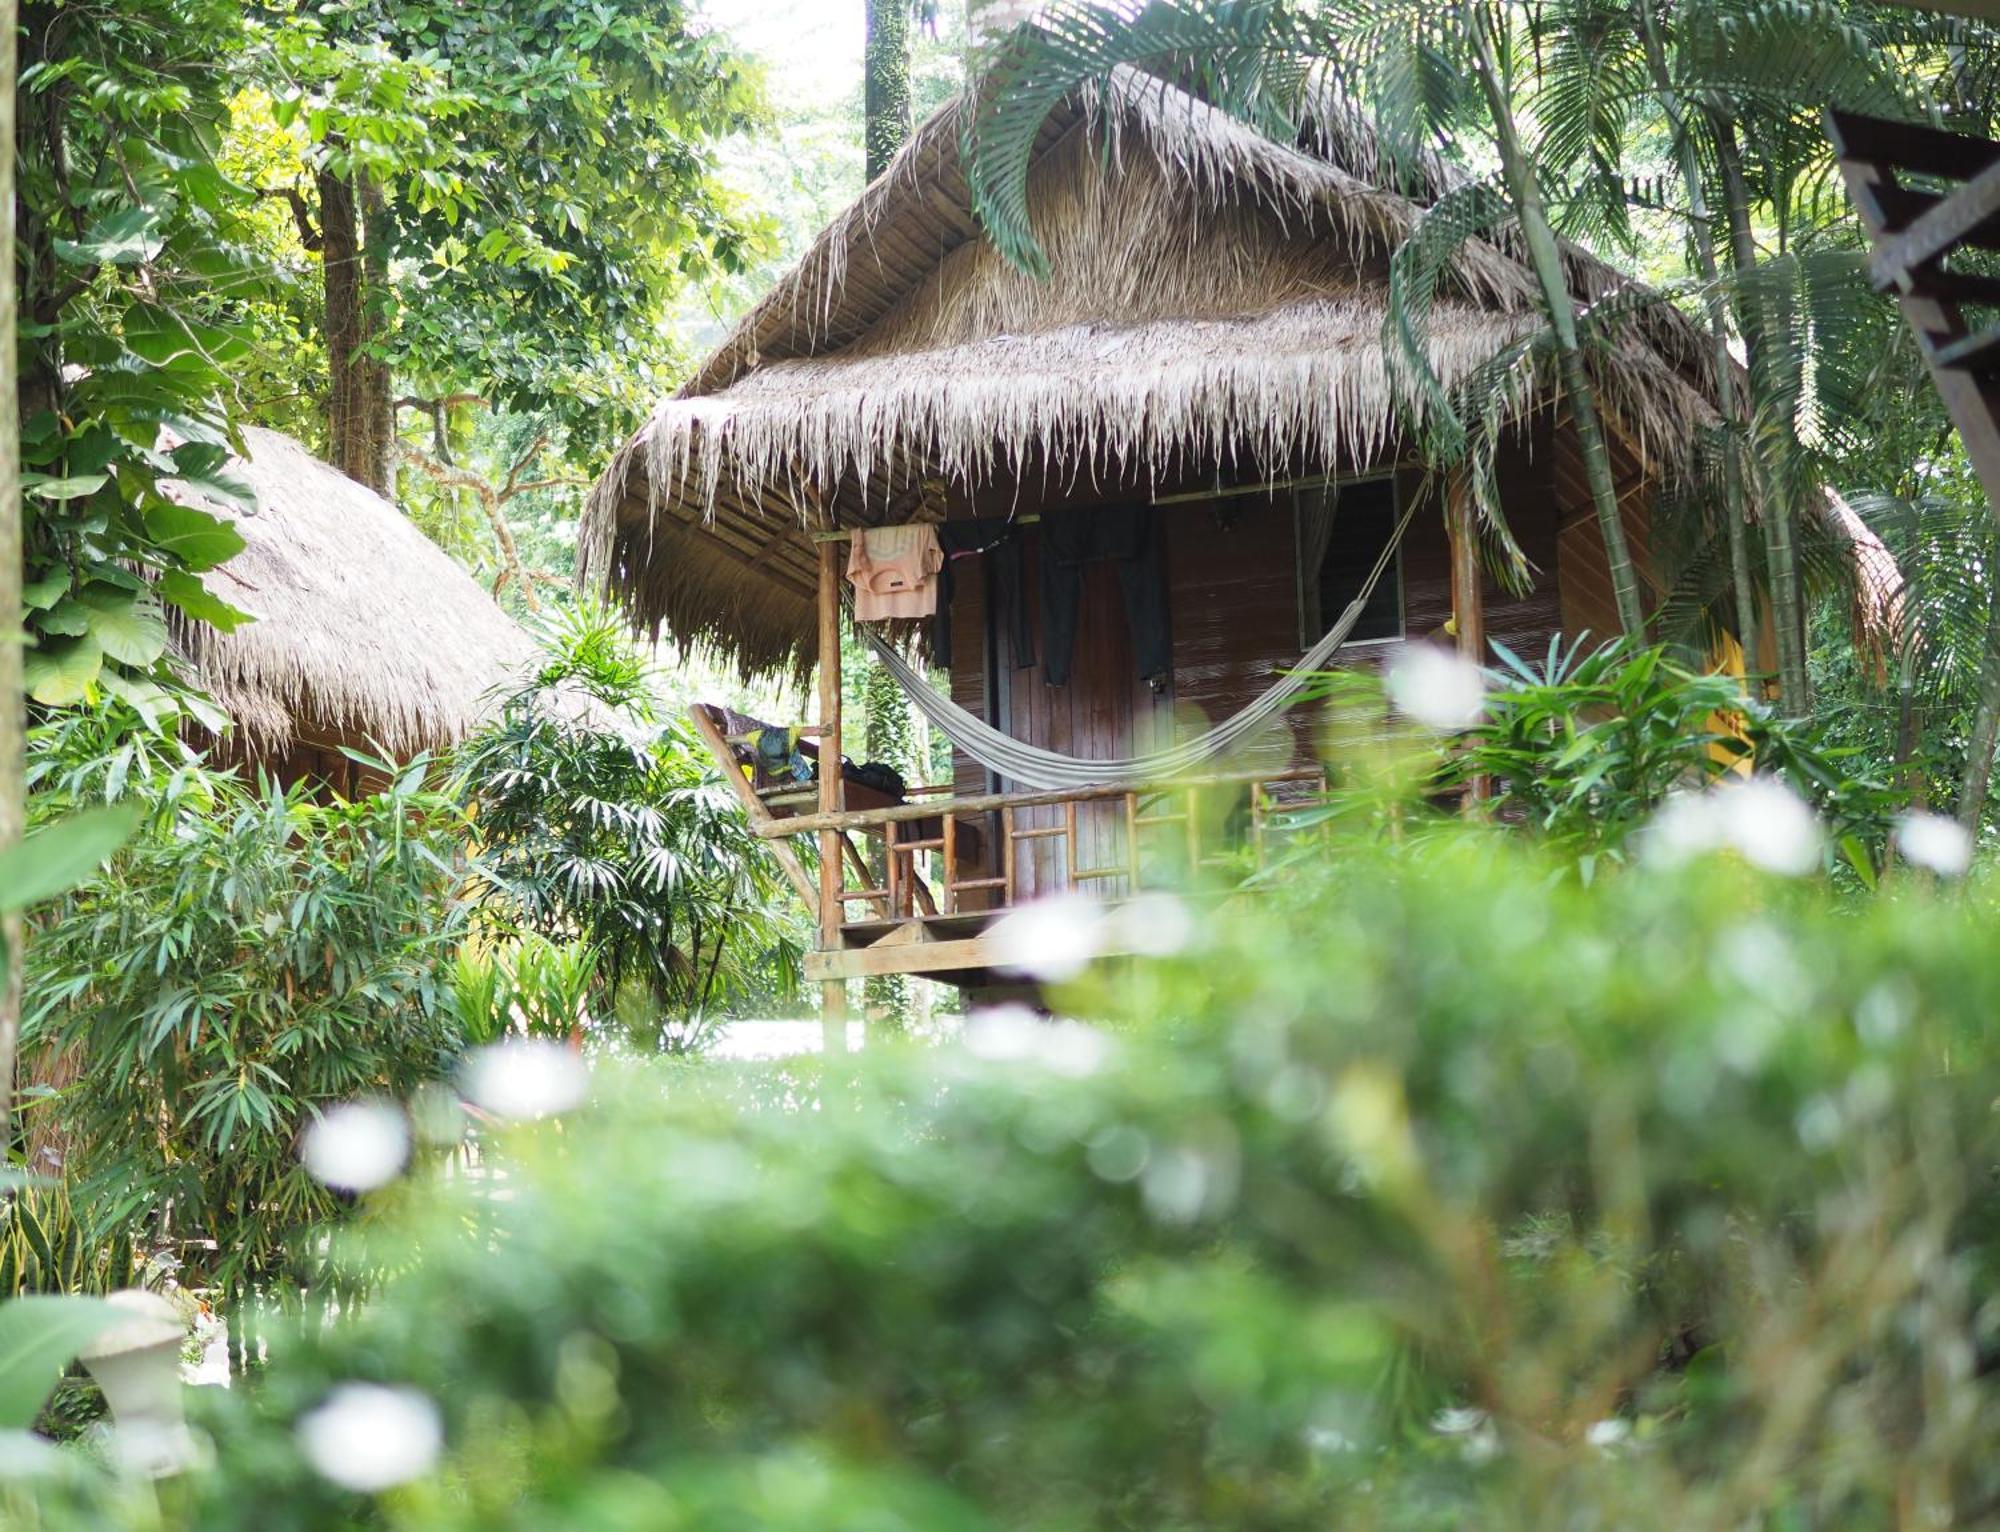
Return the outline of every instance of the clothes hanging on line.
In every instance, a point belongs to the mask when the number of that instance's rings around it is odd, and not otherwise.
[[[851,541],[846,574],[854,588],[854,614],[859,621],[879,621],[933,616],[938,607],[938,576],[944,562],[936,526],[928,522],[862,529]]]
[[[951,608],[957,580],[956,565],[965,558],[985,556],[990,595],[1007,609],[1012,630],[1012,661],[1016,668],[1033,664],[1036,650],[1019,525],[1010,517],[986,517],[940,523],[935,529],[945,558],[939,574],[939,597],[933,633],[932,657],[935,664],[947,668],[952,664]]]
[[[1065,686],[1071,677],[1075,639],[1082,601],[1084,565],[1108,561],[1115,566],[1123,593],[1139,677],[1156,684],[1171,671],[1171,644],[1165,574],[1153,508],[1142,504],[1045,514],[1041,522],[1039,583],[1044,649],[1044,681],[1053,686]]]

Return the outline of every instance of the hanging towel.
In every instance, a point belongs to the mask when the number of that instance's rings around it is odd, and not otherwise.
[[[939,576],[940,594],[933,635],[932,658],[937,665],[948,669],[952,662],[951,610],[960,560],[984,554],[989,578],[989,598],[1003,603],[1011,618],[1011,662],[1017,668],[1034,664],[1035,644],[1018,524],[1010,517],[987,517],[940,523],[936,530],[946,559]]]
[[[854,588],[854,614],[858,620],[871,621],[924,617],[935,613],[938,601],[937,576],[943,562],[935,525],[926,523],[863,529],[853,537],[846,573]]]
[[[1044,680],[1051,686],[1065,686],[1070,679],[1075,638],[1082,597],[1082,568],[1087,564],[1107,560],[1115,565],[1122,588],[1139,676],[1156,683],[1171,670],[1171,644],[1161,543],[1154,526],[1155,511],[1145,504],[1046,514],[1041,523],[1040,587],[1044,646]]]

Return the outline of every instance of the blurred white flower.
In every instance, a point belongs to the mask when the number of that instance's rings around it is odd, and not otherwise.
[[[997,1063],[1030,1063],[1067,1077],[1082,1078],[1097,1073],[1113,1053],[1113,1042],[1105,1033],[1074,1020],[1045,1018],[1024,1005],[1004,1005],[975,1012],[968,1019],[962,1035],[964,1048],[975,1057]]]
[[[1675,866],[1712,851],[1729,848],[1762,870],[1788,876],[1801,876],[1820,866],[1823,843],[1822,829],[1812,808],[1791,788],[1775,778],[1761,776],[1724,783],[1701,792],[1679,792],[1671,795],[1654,817],[1644,836],[1645,856],[1657,864]]]
[[[1046,982],[1062,982],[1079,976],[1102,949],[1105,921],[1102,905],[1075,894],[1064,894],[1026,904],[998,920],[989,931],[1000,967]]]
[[[296,1430],[300,1447],[309,1464],[326,1479],[346,1489],[362,1493],[375,1493],[423,1476],[434,1467],[443,1449],[443,1426],[435,1404],[418,1390],[367,1383],[345,1383],[335,1388],[324,1401],[300,1419]]]
[[[1588,1444],[1601,1450],[1609,1450],[1626,1442],[1631,1437],[1631,1427],[1628,1421],[1614,1417],[1608,1417],[1594,1422],[1585,1433]]]
[[[1973,854],[1973,842],[1968,832],[1955,820],[1930,812],[1912,812],[1900,817],[1895,830],[1896,845],[1908,862],[1946,878],[1961,877],[1970,867]]]
[[[1113,910],[1107,921],[1104,945],[1114,951],[1149,957],[1168,957],[1184,949],[1194,933],[1194,920],[1185,903],[1174,895],[1162,892],[1143,892]]]
[[[1455,653],[1425,642],[1406,645],[1389,665],[1384,683],[1391,701],[1399,711],[1434,730],[1449,731],[1467,728],[1477,722],[1484,709],[1485,681],[1478,667]]]
[[[590,1071],[580,1055],[564,1044],[542,1039],[514,1038],[476,1050],[464,1061],[460,1083],[467,1099],[478,1107],[497,1116],[517,1120],[535,1120],[574,1109],[586,1099]]]
[[[1716,795],[1727,808],[1726,833],[1728,843],[1756,867],[1785,876],[1802,876],[1820,867],[1824,842],[1819,821],[1811,806],[1786,784],[1772,777],[1758,776],[1717,790]]]
[[[325,1112],[304,1131],[299,1151],[302,1164],[317,1181],[340,1192],[368,1192],[387,1184],[402,1171],[410,1152],[410,1133],[404,1114],[390,1103],[372,1100],[343,1103]]]

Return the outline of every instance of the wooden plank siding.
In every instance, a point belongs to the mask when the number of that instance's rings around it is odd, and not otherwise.
[[[1085,758],[1107,759],[1147,753],[1221,722],[1260,693],[1302,653],[1297,528],[1288,493],[1163,504],[1156,509],[1169,591],[1174,669],[1169,684],[1156,696],[1137,676],[1117,572],[1108,565],[1087,569],[1072,680],[1067,689],[1048,686],[1041,673],[1037,527],[1022,528],[1038,650],[1033,667],[1014,666],[1010,613],[982,559],[961,561],[953,614],[953,700],[1026,743]],[[1511,593],[1488,572],[1483,591],[1487,634],[1532,662],[1541,659],[1557,630],[1617,631],[1602,554],[1573,447],[1545,420],[1504,448],[1496,471],[1509,524],[1532,569],[1529,589]],[[1405,537],[1401,564],[1405,637],[1442,639],[1451,613],[1450,550],[1438,494],[1420,505]],[[1312,709],[1294,709],[1223,763],[1225,769],[1275,771],[1312,762],[1319,721]],[[1079,806],[1076,863],[1084,867],[1120,865],[1127,856],[1122,813],[1107,804]],[[1023,843],[1018,866],[1020,898],[1066,886],[1068,858],[1060,838]],[[1617,465],[1632,482],[1625,513],[1636,557],[1645,571],[1646,485],[1629,459]],[[1015,789],[961,753],[955,757],[954,788],[961,795]],[[1019,824],[1047,828],[1064,822],[1061,808],[1023,810]],[[1349,650],[1344,663],[1376,664],[1395,647],[1374,643]],[[1397,477],[1403,501],[1421,492],[1422,474],[1406,470]],[[1091,891],[1114,897],[1126,891],[1123,879],[1106,879]],[[1050,505],[1103,502],[1101,491]],[[1172,802],[1146,811],[1179,814],[1184,805]],[[997,823],[986,844],[998,845]]]

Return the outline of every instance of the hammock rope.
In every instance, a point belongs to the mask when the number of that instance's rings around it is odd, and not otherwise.
[[[1103,786],[1157,785],[1207,763],[1259,729],[1293,700],[1343,647],[1397,550],[1415,508],[1414,501],[1402,514],[1360,590],[1328,632],[1269,688],[1225,720],[1195,738],[1153,755],[1090,761],[1019,742],[932,689],[926,677],[892,647],[864,629],[869,646],[915,706],[929,722],[975,761],[1007,780],[1032,789],[1054,791]]]

